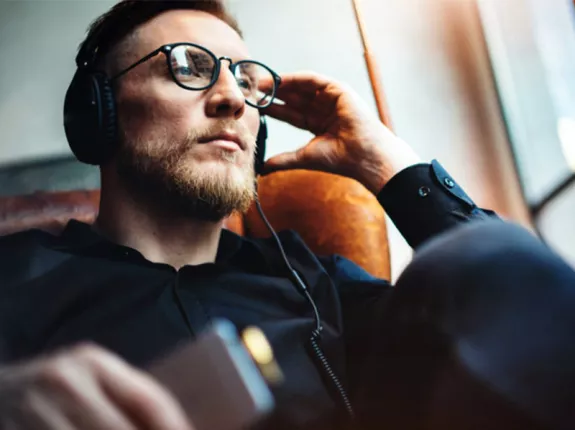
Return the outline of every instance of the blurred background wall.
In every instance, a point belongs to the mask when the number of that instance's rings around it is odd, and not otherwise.
[[[527,206],[525,186],[517,175],[509,133],[510,129],[501,104],[501,82],[492,63],[493,49],[484,36],[485,11],[476,0],[362,0],[369,37],[381,70],[381,79],[385,88],[397,134],[406,140],[426,159],[437,158],[458,180],[479,205],[494,209],[504,216],[528,226],[532,226]],[[0,167],[69,154],[62,127],[62,106],[65,92],[74,72],[74,54],[88,24],[113,4],[114,0],[0,0]],[[332,76],[349,84],[375,107],[363,58],[363,54],[350,0],[229,0],[230,4],[244,30],[253,56],[280,72],[311,70]],[[311,135],[272,120],[268,156],[294,149],[306,143]],[[0,194],[28,191],[36,187],[42,175],[5,169],[9,174],[0,175]],[[68,166],[53,173],[55,187],[97,185],[97,170],[89,170],[79,179],[74,167]],[[393,277],[398,275],[411,257],[411,251],[390,222]],[[555,245],[565,256],[575,262],[575,240]],[[571,220],[560,214],[552,223],[555,229],[574,230]],[[522,55],[537,60],[541,55],[537,47],[524,44]],[[530,0],[511,0],[520,3],[526,8]],[[544,0],[551,3],[562,0]]]
[[[575,265],[575,185],[575,3],[571,0],[508,0],[502,1],[480,0],[479,6],[505,122],[514,152],[525,197],[532,210],[533,223],[545,241]]]

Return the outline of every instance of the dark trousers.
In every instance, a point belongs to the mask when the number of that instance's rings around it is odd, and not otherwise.
[[[370,429],[513,430],[550,429],[575,429],[575,271],[537,239],[522,228],[500,221],[472,223],[451,231],[427,243],[417,251],[413,261],[398,281],[381,326],[381,336],[372,340],[374,348],[363,377],[363,389],[356,403],[356,410]]]

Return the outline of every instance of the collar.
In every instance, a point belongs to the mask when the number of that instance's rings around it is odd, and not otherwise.
[[[75,220],[70,220],[63,231],[60,236],[56,237],[51,247],[58,250],[86,255],[101,256],[113,256],[116,254],[125,256],[129,254],[138,256],[143,259],[145,258],[136,250],[116,243],[111,241],[93,229],[91,225]],[[230,261],[239,254],[247,247],[253,247],[250,240],[242,237],[226,229],[223,229],[220,238],[216,260],[218,263]]]

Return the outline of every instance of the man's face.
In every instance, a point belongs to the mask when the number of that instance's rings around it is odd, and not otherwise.
[[[181,88],[173,81],[168,69],[165,54],[160,54],[121,77],[116,91],[121,135],[121,146],[116,161],[119,176],[132,191],[144,196],[153,204],[167,204],[184,215],[212,221],[220,220],[235,210],[246,211],[255,195],[253,168],[256,138],[259,126],[259,112],[245,103],[245,98],[229,68],[229,62],[223,61],[218,81],[208,90],[191,91]],[[175,10],[163,14],[141,27],[134,45],[134,60],[141,58],[163,45],[180,42],[190,42],[206,47],[218,57],[228,56],[234,61],[250,58],[245,44],[238,34],[224,22],[209,14],[197,11]],[[232,134],[242,141],[240,145],[226,143],[216,139],[221,134]]]

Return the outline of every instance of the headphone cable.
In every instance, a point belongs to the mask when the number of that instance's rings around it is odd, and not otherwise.
[[[291,264],[288,258],[277,234],[265,215],[261,206],[257,192],[256,193],[255,202],[258,213],[273,237],[281,254],[283,260],[292,277],[292,281],[297,288],[302,292],[313,309],[315,321],[315,328],[312,332],[310,339],[311,346],[316,358],[340,399],[350,419],[354,420],[355,414],[348,396],[342,384],[329,363],[320,345],[321,335],[323,328],[319,311],[317,306],[310,293],[306,284],[298,273]]]

